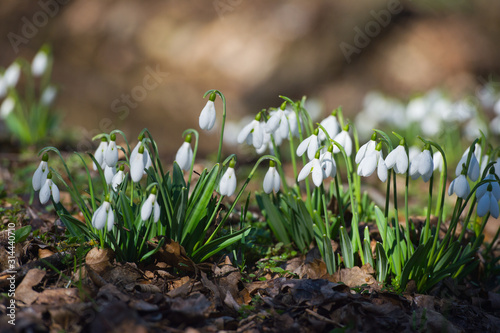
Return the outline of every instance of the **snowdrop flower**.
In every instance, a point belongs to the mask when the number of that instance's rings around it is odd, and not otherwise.
[[[55,98],[57,94],[57,90],[54,86],[50,85],[44,90],[40,98],[40,103],[43,105],[47,106],[51,105]]]
[[[264,178],[263,184],[263,188],[265,192],[265,193],[269,194],[273,191],[278,192],[280,188],[280,177],[278,172],[276,169],[274,160],[270,160],[269,164],[269,168]]]
[[[477,214],[480,218],[488,213],[495,218],[498,218],[500,214],[498,202],[500,193],[497,190],[495,194],[493,188],[493,183],[489,183],[484,194],[479,198],[477,208]],[[476,195],[477,197],[477,192]]]
[[[58,188],[56,184],[53,183],[52,178],[52,174],[53,173],[49,172],[46,179],[44,184],[41,188],[39,193],[39,197],[41,204],[46,204],[52,195],[53,200],[55,203],[59,203],[60,199],[60,193]]]
[[[6,119],[10,113],[14,110],[15,106],[15,101],[13,97],[9,96],[3,101],[0,107],[0,119]]]
[[[466,178],[465,173],[465,167],[463,171],[463,172],[451,182],[451,183],[448,190],[449,197],[450,196],[454,193],[460,198],[464,199],[469,195],[470,191],[470,187]]]
[[[434,171],[438,169],[441,173],[443,169],[443,157],[440,151],[438,151],[433,154],[433,161]]]
[[[118,161],[119,156],[118,155],[118,151],[116,143],[116,136],[114,133],[110,135],[110,141],[107,147],[104,157],[104,159],[107,165],[111,167],[115,167]]]
[[[265,129],[267,133],[275,133],[275,136],[279,136],[282,139],[288,137],[289,131],[289,126],[288,119],[285,112],[286,101],[282,103],[282,104],[278,110],[273,112],[266,124]]]
[[[152,161],[148,150],[145,148],[146,144],[145,139],[143,134],[140,134],[138,138],[138,142],[132,151],[130,157],[130,161],[134,160],[135,159],[139,149],[143,144],[144,146],[144,151],[142,156],[143,156],[144,169],[150,169],[148,168],[152,166]],[[146,174],[145,170],[143,174]]]
[[[355,163],[358,164],[362,161],[364,157],[369,155],[374,152],[375,152],[376,144],[376,138],[377,134],[373,133],[370,140],[362,146],[360,148],[357,153],[355,157]]]
[[[153,212],[153,220],[155,223],[159,221],[160,215],[160,207],[157,201],[157,195],[156,197],[157,190],[155,186],[151,191],[150,195],[149,196],[144,203],[141,209],[141,218],[143,221],[147,221],[150,217],[152,212]]]
[[[207,130],[211,130],[213,127],[215,123],[216,119],[216,112],[215,108],[214,103],[216,97],[216,93],[212,93],[209,98],[205,106],[202,110],[199,117],[199,125],[201,129]]]
[[[107,150],[108,144],[106,137],[101,137],[101,141],[99,145],[94,154],[95,159],[101,167],[103,169],[105,168],[106,164],[104,157]],[[97,167],[94,161],[93,163],[93,169],[97,171]]]
[[[273,145],[271,139],[271,134],[268,133],[264,131],[263,136],[263,143],[261,147],[257,149],[256,148],[256,153],[260,155],[264,153],[269,147],[270,154],[274,154]],[[274,136],[274,142],[276,146],[277,146],[281,145],[282,141],[281,137],[278,135],[279,136]]]
[[[298,156],[302,156],[306,151],[307,149],[307,155],[310,161],[311,160],[312,160],[316,154],[317,151],[319,147],[318,136],[319,131],[320,130],[316,129],[313,134],[302,141],[297,148],[296,152]]]
[[[433,159],[428,145],[427,144],[423,151],[417,154],[410,162],[409,170],[409,174],[414,181],[421,176],[425,183],[429,180],[432,175],[434,170]]]
[[[312,179],[315,186],[318,187],[322,184],[323,180],[323,169],[320,162],[319,158],[320,154],[319,151],[318,151],[313,159],[306,164],[304,166],[300,172],[298,176],[297,181],[301,181],[305,179],[310,174],[312,174]]]
[[[31,71],[34,77],[38,77],[45,73],[46,69],[47,69],[49,60],[48,55],[48,51],[47,47],[43,47],[35,56],[31,64]]]
[[[5,83],[7,87],[14,87],[17,83],[19,79],[21,69],[19,63],[15,62],[14,62],[7,68],[4,74],[4,77]]]
[[[336,171],[336,163],[333,157],[332,150],[333,152],[333,145],[330,145],[325,153],[321,154],[320,159],[321,166],[323,171],[323,179],[325,179],[329,177],[335,177]]]
[[[92,217],[92,226],[98,230],[100,230],[106,226],[109,233],[113,228],[115,216],[114,217],[114,212],[110,203],[109,194],[105,196],[105,200],[101,206],[97,208]]]
[[[402,139],[399,146],[391,151],[385,159],[385,163],[388,169],[394,169],[395,172],[399,174],[405,174],[408,168],[408,155],[407,155],[404,143],[404,139]]]
[[[482,180],[492,180],[492,182],[486,182],[478,186],[477,190],[476,191],[476,195],[477,199],[479,199],[488,191],[492,192],[496,199],[498,200],[496,201],[500,200],[500,185],[496,178],[494,173],[494,169],[492,167],[489,174]]]
[[[220,195],[230,196],[234,194],[237,184],[237,180],[235,174],[234,168],[236,161],[235,163],[234,159],[229,162],[229,166],[226,171],[221,178],[219,185],[219,191]]]
[[[114,176],[116,173],[116,168],[115,166],[111,167],[108,165],[106,165],[104,170],[104,174],[106,182],[109,186],[112,182],[112,180]]]
[[[333,142],[334,141],[341,145],[344,149],[347,156],[351,156],[352,152],[352,141],[350,137],[348,132],[349,130],[349,125],[346,125],[342,131],[333,138]],[[336,146],[334,146],[333,149],[333,153],[339,153],[340,149]]]
[[[119,186],[121,185],[125,178],[124,170],[124,166],[122,163],[119,168],[117,173],[112,177],[112,182],[111,180],[112,188],[113,190],[117,191]]]
[[[357,174],[360,176],[367,177],[373,174],[376,168],[377,170],[377,174],[380,180],[384,183],[387,179],[388,172],[381,150],[382,145],[380,142],[375,148],[373,152],[371,152],[362,159],[358,166]]]
[[[320,124],[326,131],[329,137],[333,139],[339,132],[340,126],[337,119],[336,114],[336,110],[335,110],[327,117],[320,122]],[[319,133],[318,137],[320,141],[324,141],[328,138],[322,129]]]
[[[412,146],[408,148],[408,157],[409,161],[412,161],[417,155],[421,153],[421,149],[419,147],[415,146]]]
[[[49,158],[47,153],[44,153],[42,157],[42,161],[40,163],[33,176],[32,181],[32,185],[34,190],[36,191],[40,190],[43,184],[45,184],[46,179],[49,172],[48,161]]]
[[[289,128],[289,132],[290,132],[292,136],[297,137],[299,136],[299,126],[297,120],[297,116],[295,112],[290,110],[285,110],[285,113],[288,120]],[[287,136],[288,138],[288,133]]]
[[[237,140],[240,144],[246,141],[249,145],[251,144],[257,149],[261,148],[264,140],[264,131],[262,127],[262,123],[260,122],[261,118],[261,113],[259,112],[256,116],[254,120],[253,120],[242,129],[238,136]]]
[[[177,162],[177,163],[182,170],[188,171],[190,170],[193,159],[193,151],[191,147],[191,138],[192,138],[191,134],[187,134],[185,139],[184,142],[179,149],[176,154],[175,162]]]
[[[471,157],[468,168],[467,174],[469,178],[473,181],[475,181],[479,178],[480,170],[479,163],[474,154],[472,154]],[[467,164],[468,154],[464,154],[457,165],[456,170],[456,176],[458,176],[462,171],[463,167]]]
[[[134,156],[131,156],[130,163],[130,172],[131,178],[133,182],[139,182],[144,174],[145,165],[144,150],[144,144],[143,146],[142,143],[137,152]]]

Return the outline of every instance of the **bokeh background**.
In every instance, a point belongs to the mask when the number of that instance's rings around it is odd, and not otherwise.
[[[182,141],[182,131],[190,127],[198,129],[198,116],[206,101],[201,96],[209,89],[216,88],[224,93],[228,101],[228,121],[235,122],[264,108],[280,106],[279,94],[298,99],[307,94],[319,113],[326,115],[341,104],[347,116],[353,117],[362,108],[363,98],[370,91],[375,90],[403,99],[438,86],[456,97],[473,92],[500,72],[500,2],[488,0],[421,1],[391,0],[328,1],[314,0],[303,1],[219,0],[210,1],[54,0],[25,1],[3,0],[0,6],[0,66],[7,67],[18,56],[31,59],[44,43],[51,43],[54,55],[53,81],[61,87],[55,106],[64,114],[63,127],[78,135],[79,140],[70,144],[72,149],[89,150],[88,140],[95,134],[119,127],[132,138],[146,126],[160,143],[162,154],[171,160]],[[201,140],[201,151],[206,155],[215,149],[219,134],[213,130]],[[358,32],[371,29],[372,37],[360,37]],[[216,106],[221,109],[220,100]]]

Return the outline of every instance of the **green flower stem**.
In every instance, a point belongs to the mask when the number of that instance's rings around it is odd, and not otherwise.
[[[289,125],[289,137],[290,155],[294,174],[295,184],[297,185],[296,187],[300,190],[297,179],[298,177],[298,172],[295,154],[295,149],[293,140],[293,136]]]
[[[358,205],[358,211],[361,211],[361,178],[356,172],[352,172],[353,175],[355,186],[354,190]],[[357,131],[356,127],[352,124],[350,124],[351,127],[353,132],[354,144],[355,149],[354,152],[360,151],[359,150],[359,140]]]
[[[398,263],[398,267],[401,264],[399,263],[404,262],[404,256],[401,250],[400,235],[399,215],[398,210],[397,189],[397,185],[396,172],[393,170],[394,175],[393,180],[393,189],[394,205],[395,215],[394,222],[392,226],[396,235],[396,239],[397,243],[396,246],[399,250],[398,252],[400,256]],[[401,267],[399,267],[399,270],[401,270]],[[398,276],[400,276],[400,273],[398,273]]]
[[[477,200],[475,196],[469,208],[469,210],[467,216],[464,221],[460,235],[458,241],[461,242],[464,236],[468,226],[469,222],[474,211],[474,210]],[[455,230],[454,230],[452,234],[455,234]],[[455,224],[455,228],[456,230],[456,226]]]
[[[331,240],[331,235],[329,223],[329,216],[327,207],[326,196],[323,183],[322,183],[320,187],[321,194],[320,196],[323,206],[325,223],[326,230],[326,234],[329,240],[330,238]]]
[[[346,227],[344,219],[343,203],[343,199],[340,194],[339,181],[338,171],[335,175],[335,187],[337,198],[338,210],[340,217],[341,222],[341,226]]]
[[[392,172],[388,172],[388,175],[386,189],[386,200],[385,205],[384,216],[386,219],[386,221],[389,221],[389,212],[390,200],[390,196],[391,180]]]
[[[429,191],[428,204],[426,218],[423,235],[421,238],[421,244],[424,244],[428,242],[429,236],[430,222],[432,206],[433,186],[433,181],[434,175],[432,174],[429,181]]]
[[[225,97],[220,91],[215,89],[211,89],[206,92],[203,96],[203,98],[212,93],[216,93],[222,99],[223,105],[223,112],[221,129],[221,133],[220,137],[219,144],[217,159],[217,163],[219,163],[220,165],[222,152],[223,138],[225,125],[226,117],[226,101]]]
[[[193,153],[193,157],[191,163],[188,180],[187,187],[188,185],[188,190],[189,190],[193,172],[195,160],[198,148],[199,140],[199,132],[193,129],[188,129],[184,131],[182,135],[183,137],[188,134],[193,133],[195,137],[195,143]]]
[[[281,163],[275,156],[269,155],[265,155],[261,157],[260,157],[249,174],[245,182],[242,186],[236,197],[225,216],[224,217],[217,227],[204,244],[208,244],[213,238],[224,224],[230,214],[233,210],[237,203],[247,186],[254,174],[257,168],[261,162],[267,159],[270,159],[276,162],[277,165],[281,164]]]
[[[405,235],[407,242],[408,259],[409,258],[410,258],[414,251],[414,250],[410,235],[410,225],[409,221],[408,202],[408,197],[409,177],[409,173],[407,170],[406,174],[405,189],[405,220],[406,224]]]

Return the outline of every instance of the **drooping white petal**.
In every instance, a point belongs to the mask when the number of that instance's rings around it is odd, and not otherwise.
[[[113,190],[117,191],[119,186],[121,185],[125,178],[125,173],[121,170],[119,170],[113,177],[111,182]]]
[[[105,166],[104,157],[107,150],[108,145],[107,141],[101,141],[98,147],[95,152],[94,157],[101,167],[102,168],[104,169]],[[97,170],[97,167],[93,161],[93,166],[94,170]]]
[[[377,171],[377,175],[382,182],[384,182],[387,180],[388,174],[388,170],[382,155],[382,153],[379,153]]]
[[[35,56],[31,64],[31,71],[34,77],[38,77],[42,75],[45,71],[47,69],[48,61],[48,57],[47,53],[43,51],[39,51]]]
[[[254,128],[252,134],[252,140],[253,146],[257,149],[259,149],[261,147],[263,143],[264,131],[262,128],[261,123],[257,121],[254,126]]]
[[[263,185],[264,192],[268,194],[272,192],[273,190],[277,192],[278,191],[280,186],[280,182],[279,175],[275,167],[270,167],[267,172],[264,178]]]
[[[265,128],[266,132],[271,133],[275,133],[279,127],[282,122],[286,122],[286,120],[285,115],[283,110],[279,109],[274,113],[272,115],[267,122]]]
[[[14,87],[17,83],[19,79],[21,69],[19,64],[16,62],[14,62],[7,68],[4,74],[4,78],[5,82],[8,87]]]
[[[494,218],[498,218],[500,214],[498,202],[498,201],[491,193],[490,198],[490,208],[489,206],[490,215],[494,217]]]
[[[311,170],[312,176],[312,180],[316,187],[318,187],[322,184],[323,180],[323,170],[318,159],[314,158],[312,162],[312,172]]]
[[[231,196],[235,191],[237,183],[236,182],[236,178],[234,168],[228,167],[228,168],[224,174],[221,178],[219,187],[219,191],[221,195]]]
[[[356,155],[355,159],[355,163],[358,164],[361,162],[364,157],[375,151],[376,143],[376,141],[372,140],[370,140],[362,146],[361,146]]]
[[[50,188],[52,181],[51,179],[47,179],[41,188],[39,193],[39,197],[41,204],[44,204],[48,202],[50,198],[51,192],[51,188]]]
[[[371,154],[365,156],[362,160],[358,167],[357,173],[361,176],[366,177],[370,176],[377,168],[378,157],[376,153],[372,152]]]
[[[478,161],[474,154],[472,154],[471,157],[468,170],[467,169],[467,173],[469,177],[472,181],[476,181],[479,177],[480,169]],[[463,166],[467,164],[468,153],[464,154],[457,165],[456,170],[456,176],[457,176],[462,173]]]
[[[347,156],[351,156],[352,152],[352,141],[350,137],[348,132],[344,130],[343,130],[333,138],[333,140],[343,147],[345,152]],[[333,149],[333,153],[339,153],[340,149],[336,146],[334,146]]]
[[[149,196],[143,204],[142,208],[141,209],[141,218],[143,221],[147,221],[151,215],[152,210],[153,206],[153,202],[155,201],[155,195],[153,194],[149,194]]]
[[[214,103],[213,101],[208,100],[205,106],[202,110],[199,117],[199,127],[205,130],[211,130],[213,127],[215,123],[216,119],[216,112],[215,108]]]
[[[320,125],[324,128],[325,128],[330,138],[333,139],[339,132],[339,125],[336,117],[330,115],[324,119],[320,122]],[[326,140],[327,137],[323,130],[322,131],[321,127],[318,136],[319,140],[322,141]]]
[[[395,172],[399,174],[405,174],[408,168],[408,157],[406,153],[405,147],[403,145],[399,145],[399,146],[389,153],[385,160],[385,163],[388,169],[390,169],[394,168]]]
[[[97,216],[99,216],[99,211],[102,210],[103,210],[103,205],[102,205],[96,209],[93,214],[92,219],[92,226],[95,227],[96,227],[96,224],[95,224]]]
[[[57,90],[54,86],[50,85],[44,90],[40,98],[40,103],[43,105],[47,106],[51,105],[55,98],[57,94]]]
[[[139,182],[141,179],[144,173],[144,163],[143,154],[139,153],[137,153],[134,158],[134,159],[130,161],[130,172],[131,178],[133,182]]]
[[[319,144],[317,136],[313,134],[311,137],[311,139],[307,148],[307,153],[308,157],[310,160],[314,159],[317,151],[319,147]]]
[[[112,167],[116,166],[116,165],[118,161],[118,150],[116,144],[116,142],[112,140],[108,145],[105,153],[104,158],[105,161],[108,166]]]
[[[96,229],[100,230],[105,226],[107,218],[107,213],[105,203],[107,202],[104,202],[95,212],[93,218],[93,225]]]
[[[42,186],[47,178],[47,173],[48,175],[49,169],[46,161],[41,161],[33,176],[32,181],[33,189],[36,191],[40,190]]]
[[[116,167],[111,167],[107,165],[106,166],[104,170],[104,174],[106,182],[108,185],[112,183],[112,180],[114,176],[116,173]]]
[[[449,187],[448,193],[450,196],[454,193],[459,197],[465,199],[470,192],[470,187],[465,176],[465,175],[460,174],[459,176],[452,181]]]
[[[490,198],[489,194],[485,194],[487,195],[483,195],[479,200],[477,206],[477,214],[480,218],[481,217],[487,214],[490,209],[491,204],[490,202]]]
[[[115,220],[114,211],[111,209],[110,208],[107,214],[107,222],[106,224],[108,233],[109,232],[111,232],[113,228],[114,224],[114,218]]]
[[[296,152],[297,156],[301,156],[307,151],[309,144],[312,139],[312,136],[309,136],[301,142],[297,148]]]
[[[159,205],[157,201],[157,199],[155,199],[155,201],[153,205],[153,220],[155,223],[158,222],[159,218],[160,218],[160,214],[161,210]]]
[[[179,149],[176,154],[176,156],[175,160],[178,164],[181,169],[186,171],[190,170],[191,165],[193,156],[193,152],[191,148],[191,146],[189,142],[184,142]]]
[[[10,113],[14,110],[15,106],[15,99],[9,96],[4,100],[0,106],[0,119],[6,119]]]
[[[325,179],[329,177],[334,177],[336,173],[336,164],[331,152],[328,151],[322,155],[320,160],[323,171],[323,178]]]
[[[250,134],[253,129],[254,121],[256,121],[257,120],[252,120],[252,122],[251,122],[243,127],[243,128],[240,132],[237,138],[238,143],[240,143],[240,144],[244,142]]]
[[[438,151],[433,154],[433,159],[434,171],[437,169],[439,169],[440,172],[442,172],[443,166],[443,157],[441,153],[441,152]]]
[[[55,203],[59,203],[60,199],[60,192],[56,184],[51,181],[51,183],[52,183],[50,187],[51,191],[52,197]]]
[[[303,180],[311,173],[313,166],[313,161],[315,160],[312,160],[310,161],[304,165],[299,174],[297,180],[299,182]]]

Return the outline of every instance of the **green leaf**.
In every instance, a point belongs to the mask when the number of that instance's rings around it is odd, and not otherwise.
[[[344,227],[340,226],[340,245],[342,253],[342,257],[343,257],[346,268],[350,268],[354,267],[354,253],[350,237]]]
[[[271,201],[268,195],[256,195],[257,200],[259,204],[269,226],[279,241],[287,245],[291,242],[287,231],[286,222],[283,218],[281,213]]]
[[[221,251],[227,247],[239,241],[244,237],[248,236],[250,232],[250,227],[246,228],[238,231],[228,235],[220,237],[204,245],[198,249],[194,252],[192,257],[195,262],[202,262],[206,260],[215,254]]]
[[[15,238],[15,243],[20,243],[25,241],[31,232],[32,228],[31,225],[27,225],[15,230],[14,234]]]
[[[389,263],[384,249],[382,245],[378,242],[377,242],[376,246],[377,266],[376,264],[377,272],[377,280],[380,282],[384,282],[386,278],[388,270]]]

